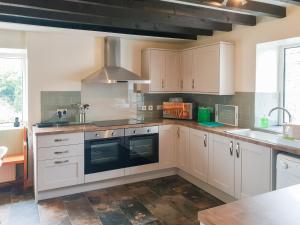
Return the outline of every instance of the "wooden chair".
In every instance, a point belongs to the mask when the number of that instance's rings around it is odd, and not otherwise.
[[[27,141],[27,128],[24,128],[23,139],[23,146],[22,153],[20,154],[7,156],[3,158],[3,164],[1,165],[12,165],[23,164],[23,184],[25,188],[28,187],[28,166],[27,168],[28,162],[28,151],[27,146],[28,148]]]

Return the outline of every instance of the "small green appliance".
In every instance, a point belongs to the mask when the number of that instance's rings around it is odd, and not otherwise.
[[[207,107],[198,107],[198,113],[197,122],[200,123],[207,122],[211,122],[211,109]]]

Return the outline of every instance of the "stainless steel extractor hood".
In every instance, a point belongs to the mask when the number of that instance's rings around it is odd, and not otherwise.
[[[121,82],[136,81],[136,82],[149,80],[148,79],[144,79],[140,76],[126,69],[121,66],[121,43],[120,38],[114,37],[105,37],[105,50],[104,55],[105,65],[101,70],[97,71],[81,81],[84,83],[104,83],[108,84]]]

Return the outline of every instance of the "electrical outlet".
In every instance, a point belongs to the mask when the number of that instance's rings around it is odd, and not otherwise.
[[[156,108],[158,110],[162,110],[162,105],[157,105]]]
[[[65,109],[57,109],[56,112],[57,115],[60,119],[62,116],[66,116],[67,115],[67,111],[69,110]]]
[[[146,111],[147,110],[147,106],[142,106],[141,109],[142,107],[142,111]]]
[[[151,105],[149,105],[148,108],[149,111],[153,111],[153,106]]]

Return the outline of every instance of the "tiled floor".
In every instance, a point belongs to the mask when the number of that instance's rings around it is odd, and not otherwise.
[[[0,224],[3,225],[104,225],[192,225],[197,224],[197,211],[224,204],[221,201],[212,196],[181,178],[177,176],[168,177],[100,190],[48,200],[42,201],[38,204],[34,203],[32,191],[23,191],[18,185],[4,185],[0,186]]]

